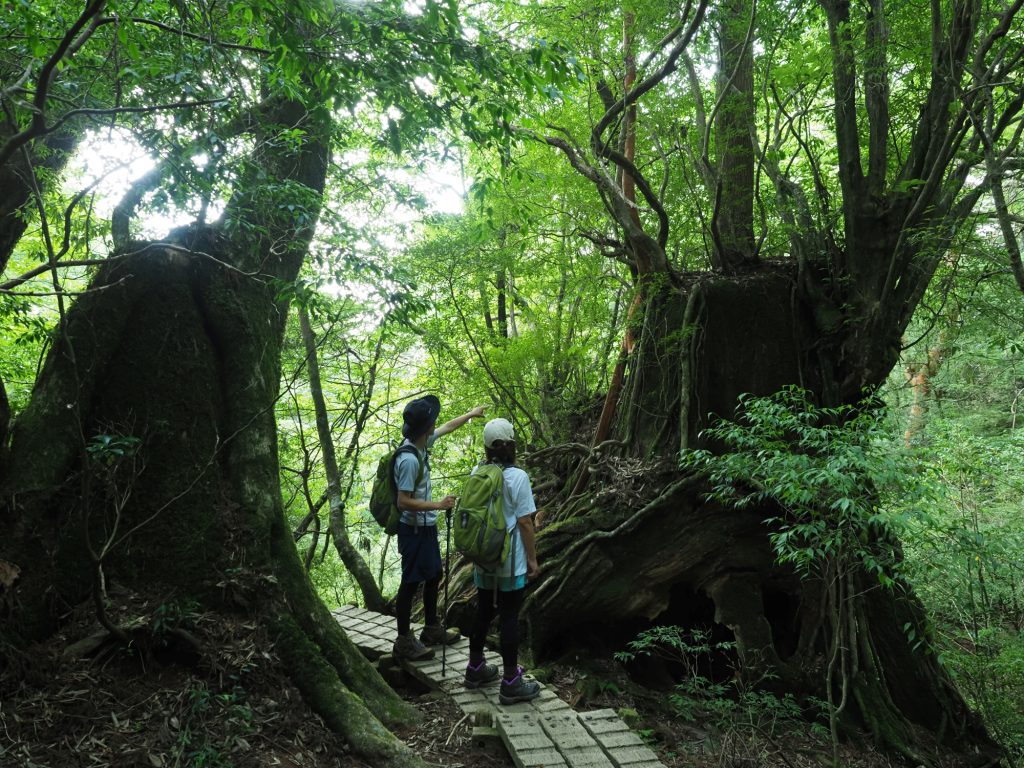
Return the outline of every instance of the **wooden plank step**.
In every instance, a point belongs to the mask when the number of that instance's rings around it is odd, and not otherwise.
[[[473,726],[471,736],[473,747],[496,756],[507,753],[507,750],[501,736],[500,732],[495,728],[487,726]]]
[[[613,764],[595,739],[580,722],[576,713],[571,710],[545,713],[539,717],[539,724],[548,735],[570,768],[614,768]]]
[[[580,713],[579,718],[581,725],[593,736],[616,768],[663,768],[663,764],[658,759],[656,755],[628,725],[621,720],[613,710],[606,709],[590,712]]]
[[[518,713],[499,711],[495,717],[495,725],[517,768],[568,768],[567,764],[551,740],[539,725],[537,713]]]

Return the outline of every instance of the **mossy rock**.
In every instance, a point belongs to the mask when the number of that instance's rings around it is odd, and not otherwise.
[[[625,707],[623,707],[616,710],[617,715],[629,726],[632,728],[636,728],[643,719],[636,709]]]

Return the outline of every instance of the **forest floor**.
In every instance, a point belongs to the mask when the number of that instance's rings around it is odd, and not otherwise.
[[[0,767],[5,768],[169,768],[188,765],[198,768],[333,768],[337,766],[364,766],[303,702],[257,624],[213,615],[190,614],[188,638],[197,640],[204,652],[180,645],[154,643],[154,623],[151,608],[128,597],[115,617],[121,627],[147,627],[138,633],[137,652],[130,655],[107,644],[87,611],[67,623],[63,631],[9,666],[0,677]],[[620,712],[651,745],[667,768],[808,768],[829,763],[829,742],[804,721],[787,720],[768,706],[760,710],[683,720],[666,690],[648,690],[631,682],[617,661],[592,662],[588,672],[566,664],[535,670],[578,710],[612,708]],[[471,726],[455,703],[443,694],[403,691],[403,695],[423,713],[421,722],[397,734],[429,764],[446,768],[511,768],[509,756],[472,747]],[[852,768],[887,768],[895,764],[865,745],[850,743],[842,747],[841,763]]]
[[[368,768],[304,703],[258,624],[217,614],[188,613],[185,643],[175,639],[183,617],[133,595],[123,595],[109,617],[134,638],[131,654],[114,645],[86,607],[70,618],[59,633],[0,667],[0,768],[338,768]],[[454,701],[445,694],[400,692],[424,714],[420,722],[397,733],[430,764],[447,768],[512,768],[510,757],[472,748],[471,727]]]

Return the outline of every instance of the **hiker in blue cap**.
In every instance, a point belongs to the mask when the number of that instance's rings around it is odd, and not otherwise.
[[[452,509],[457,499],[450,495],[438,502],[432,501],[429,456],[429,450],[436,439],[457,429],[473,418],[483,416],[484,406],[479,406],[439,426],[435,427],[441,404],[436,396],[427,395],[408,402],[403,413],[403,444],[415,446],[416,452],[404,451],[397,455],[394,472],[401,514],[397,537],[402,566],[401,582],[396,599],[397,636],[392,653],[396,659],[422,660],[432,658],[435,651],[426,646],[457,642],[460,634],[444,630],[438,619],[437,606],[442,567],[437,528],[437,511]],[[412,602],[420,584],[423,584],[424,619],[426,625],[417,638],[410,630]]]

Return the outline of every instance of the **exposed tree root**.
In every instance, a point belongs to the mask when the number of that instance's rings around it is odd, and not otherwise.
[[[272,623],[277,640],[276,648],[289,668],[293,680],[307,702],[324,720],[331,729],[346,739],[355,753],[375,764],[398,768],[426,768],[422,760],[384,726],[364,704],[362,700],[351,692],[342,682],[336,669],[327,659],[320,646],[311,641],[292,616],[284,614]]]
[[[279,582],[283,589],[291,614],[309,642],[315,643],[325,660],[334,670],[333,675],[347,688],[358,692],[364,704],[375,717],[389,725],[407,724],[418,720],[419,712],[403,701],[385,682],[345,634],[316,594],[299,560],[286,527],[277,526],[272,537],[273,557]]]
[[[767,680],[772,689],[825,699],[827,651],[841,642],[843,656],[832,668],[832,685],[849,689],[849,703],[841,713],[839,733],[866,728],[881,747],[924,766],[936,765],[940,754],[956,749],[966,765],[989,765],[998,760],[998,750],[956,693],[942,688],[942,672],[919,650],[913,650],[900,626],[920,620],[912,595],[898,596],[876,585],[851,583],[854,615],[838,624],[829,621],[830,609],[820,585],[777,566],[763,521],[768,511],[727,509],[705,501],[700,477],[678,477],[656,498],[641,507],[594,508],[544,529],[539,539],[542,578],[526,601],[532,647],[539,659],[570,650],[581,627],[601,626],[605,637],[614,637],[616,624],[636,627],[638,622],[677,623],[680,615],[691,613],[696,627],[725,626],[733,632],[739,673],[749,681]],[[678,599],[687,594],[708,605],[698,616]]]

